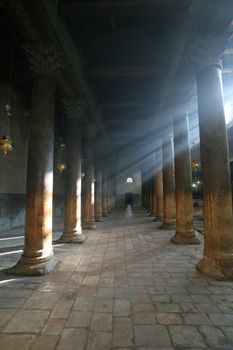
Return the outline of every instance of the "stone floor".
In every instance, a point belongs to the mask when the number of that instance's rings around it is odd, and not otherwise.
[[[50,350],[54,349],[63,350],[130,350],[212,349],[233,349],[233,282],[218,282],[205,277],[196,271],[195,266],[202,254],[202,246],[176,246],[168,241],[174,232],[158,230],[159,223],[155,223],[143,210],[135,210],[133,214],[129,207],[126,211],[116,210],[102,223],[97,223],[97,230],[88,232],[88,240],[82,245],[54,245],[54,251],[60,262],[57,270],[46,276],[30,278],[26,277],[5,276],[4,269],[14,264],[20,257],[23,241],[23,228],[1,233],[0,244],[0,350]],[[62,228],[62,220],[56,220],[54,238],[58,237]]]

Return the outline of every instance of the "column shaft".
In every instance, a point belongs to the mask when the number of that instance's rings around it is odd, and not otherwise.
[[[155,179],[156,199],[156,215],[155,217],[156,221],[163,221],[163,180],[162,161],[162,151],[161,146],[160,146],[156,153],[156,172]]]
[[[156,213],[156,176],[155,161],[156,163],[155,157],[155,153],[152,158],[152,210],[151,214],[154,218],[154,222],[155,221]]]
[[[95,172],[95,221],[102,221],[103,219],[102,197],[102,169],[100,164],[96,163]]]
[[[217,279],[233,279],[233,229],[232,206],[228,146],[224,110],[221,69],[216,65],[209,65],[202,69],[197,76],[198,100],[200,135],[201,156],[203,187],[204,219],[204,256],[197,266],[204,274]]]
[[[66,177],[65,196],[65,210],[64,231],[62,235],[57,242],[62,243],[81,243],[85,241],[86,237],[82,232],[81,223],[81,155],[81,120],[74,118],[68,118],[67,123],[67,154],[68,152],[67,161]]]
[[[83,228],[88,229],[95,229],[96,227],[95,223],[94,210],[94,204],[95,200],[94,195],[94,169],[93,154],[91,140],[88,138],[84,140],[84,171],[85,175],[83,181],[84,191],[83,220]]]
[[[170,137],[165,139],[162,146],[163,162],[163,207],[164,213],[163,222],[160,228],[163,229],[175,229],[176,219],[176,212],[175,197],[174,178],[173,155],[173,149],[172,138]]]
[[[52,239],[52,208],[53,186],[53,167],[54,145],[54,117],[55,95],[55,80],[47,74],[36,74],[33,81],[32,98],[32,105],[30,121],[30,134],[28,160],[27,175],[25,237],[24,251],[20,260],[14,267],[9,270],[9,273],[29,275],[41,275],[50,271],[57,264],[53,254]]]
[[[102,201],[103,215],[104,217],[108,216],[108,212],[107,199],[107,180],[106,171],[104,171],[103,174],[103,181],[102,188],[103,194]]]
[[[193,209],[192,186],[191,161],[190,147],[189,139],[188,118],[185,112],[179,115],[174,121],[174,140],[175,162],[175,182],[176,204],[176,233],[171,239],[172,242],[178,244],[199,244],[200,241],[194,230]]]

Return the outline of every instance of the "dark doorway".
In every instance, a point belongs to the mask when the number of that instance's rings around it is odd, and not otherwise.
[[[129,204],[132,208],[133,206],[133,194],[131,193],[125,193],[125,206],[126,208]]]

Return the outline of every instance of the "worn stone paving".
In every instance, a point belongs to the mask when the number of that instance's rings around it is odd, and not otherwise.
[[[51,350],[55,349],[60,350],[161,350],[184,349],[194,350],[207,349],[233,349],[233,282],[221,282],[212,280],[203,276],[195,269],[195,265],[202,255],[202,246],[175,246],[169,240],[174,232],[159,230],[159,223],[154,223],[147,213],[138,209],[133,214],[129,207],[126,211],[116,210],[102,223],[97,223],[97,231],[86,231],[89,239],[82,245],[55,245],[55,254],[61,260],[57,270],[46,276],[40,277],[23,277],[7,276],[2,269],[0,276],[0,350]],[[18,260],[21,253],[19,248],[22,244],[23,228],[2,233],[0,241],[0,265],[1,269],[11,266]],[[61,233],[62,225],[60,220],[56,225],[55,238]],[[14,248],[14,237],[22,237],[16,239]]]

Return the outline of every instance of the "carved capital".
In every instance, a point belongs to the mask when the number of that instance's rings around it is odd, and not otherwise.
[[[219,34],[210,33],[201,37],[196,37],[193,43],[192,42],[192,47],[189,54],[191,62],[197,71],[199,71],[205,67],[210,66],[216,66],[220,68],[222,67],[222,58],[223,52],[229,38],[229,33],[225,33]]]
[[[86,120],[87,106],[86,100],[82,97],[78,98],[72,97],[68,97],[70,98],[65,98],[61,101],[63,101],[63,106],[64,106],[67,117],[71,119],[75,119]]]
[[[24,45],[24,49],[30,63],[30,67],[34,73],[35,74],[44,74],[49,75],[54,77],[58,74],[62,67],[62,60],[61,53],[57,50],[53,44],[49,45],[45,45],[41,43],[37,45]]]
[[[84,136],[89,139],[93,139],[96,135],[98,131],[98,126],[94,123],[90,123],[92,124],[87,124],[84,130]]]

